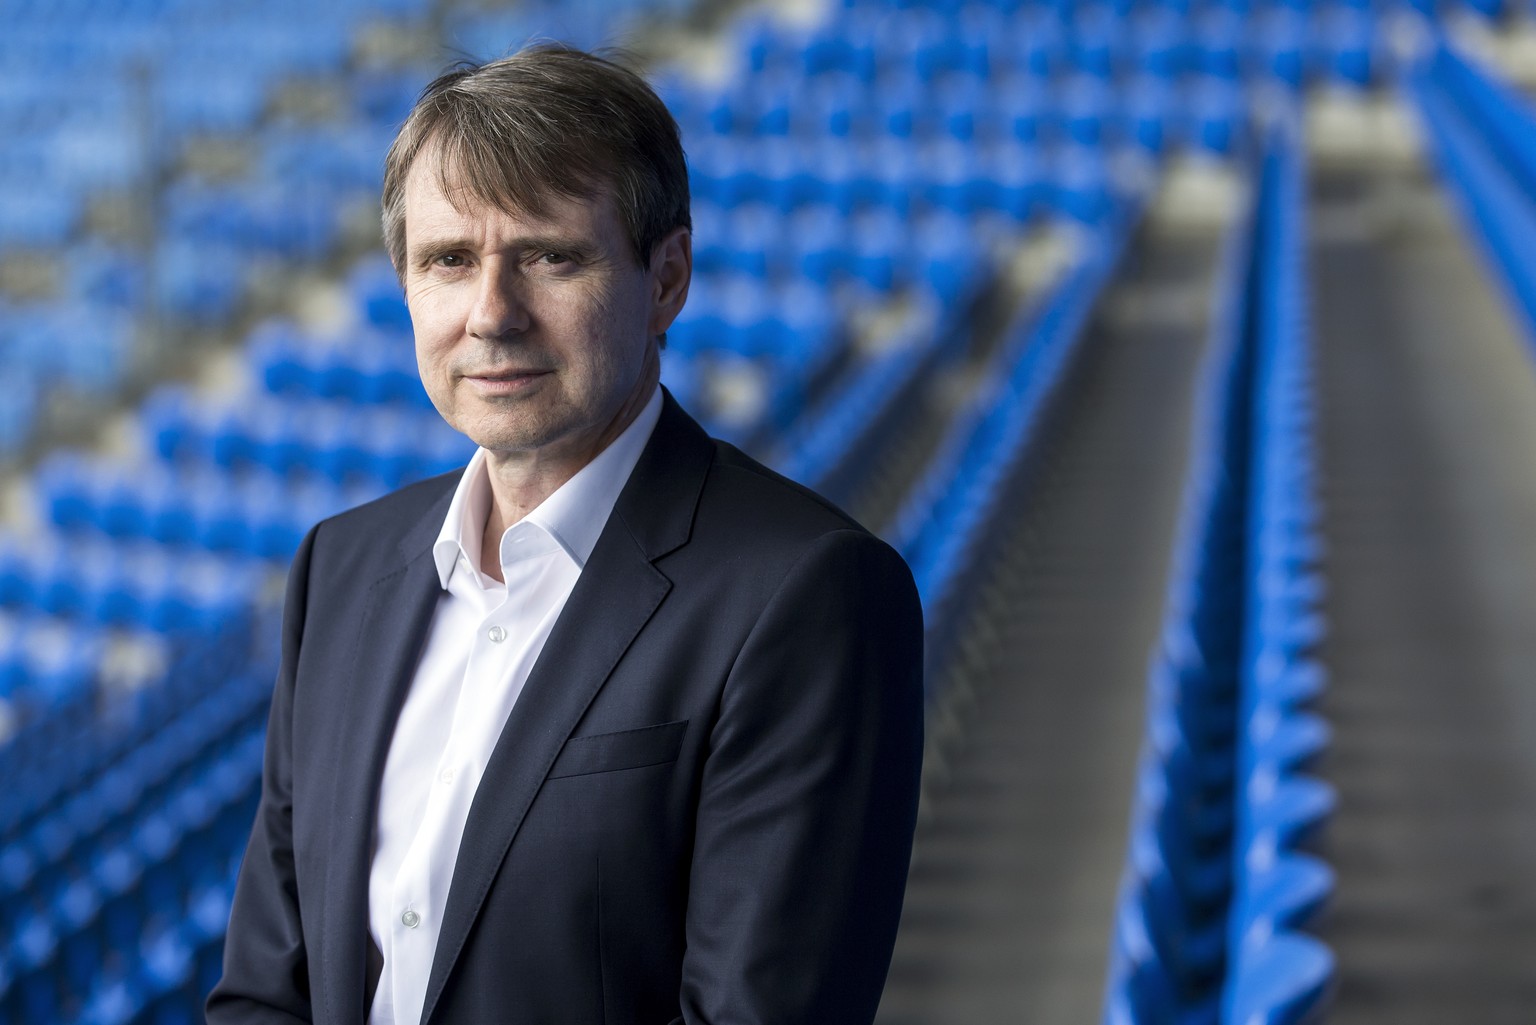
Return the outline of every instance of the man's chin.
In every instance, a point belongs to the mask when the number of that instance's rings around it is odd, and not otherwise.
[[[536,457],[542,462],[565,458],[585,461],[590,455],[582,455],[590,440],[587,436],[592,433],[569,428],[561,429],[545,425],[540,428],[530,428],[513,431],[487,431],[469,435],[471,440],[484,449],[493,457],[493,461],[526,462]]]

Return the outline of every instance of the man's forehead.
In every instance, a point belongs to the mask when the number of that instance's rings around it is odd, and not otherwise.
[[[424,152],[411,168],[406,181],[406,228],[409,236],[413,209],[437,222],[458,220],[467,225],[483,223],[490,216],[501,214],[520,222],[550,227],[563,225],[574,228],[579,222],[602,224],[610,220],[616,223],[617,215],[610,189],[597,189],[590,193],[569,195],[562,191],[515,188],[509,182],[477,182],[453,162],[445,162],[434,154]]]
[[[509,214],[545,218],[560,208],[588,207],[595,209],[611,202],[611,190],[599,183],[589,187],[574,179],[557,184],[514,179],[504,172],[496,174],[489,168],[469,169],[462,155],[445,154],[440,146],[424,146],[406,176],[407,202],[414,193],[419,198],[433,197],[448,203],[458,212],[471,212],[491,205]]]

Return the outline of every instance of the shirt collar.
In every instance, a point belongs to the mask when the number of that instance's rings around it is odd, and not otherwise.
[[[643,409],[618,437],[521,520],[507,529],[509,534],[527,523],[542,530],[581,569],[585,566],[621,492],[657,422],[662,408],[661,389],[657,386]],[[461,557],[469,567],[478,568],[485,522],[490,512],[492,498],[487,453],[483,448],[476,450],[457,486],[432,552],[442,588],[446,590]],[[503,564],[509,560],[505,534],[501,548]]]

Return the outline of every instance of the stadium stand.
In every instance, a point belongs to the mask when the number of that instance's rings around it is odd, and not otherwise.
[[[696,280],[664,355],[664,382],[713,430],[821,489],[892,539],[913,566],[927,613],[931,736],[925,828],[883,1023],[1003,1020],[1025,1006],[1008,985],[1034,985],[1038,1021],[1286,1023],[1318,1020],[1351,973],[1316,917],[1351,878],[1319,837],[1339,792],[1312,774],[1336,732],[1320,717],[1333,617],[1311,325],[1307,161],[1299,119],[1309,89],[1369,98],[1400,88],[1421,115],[1445,178],[1535,333],[1532,111],[1510,84],[1455,44],[1453,21],[1504,14],[1496,3],[1233,0],[844,0],[791,18],[756,9],[728,19],[710,42],[723,74],[657,65],[656,84],[682,124],[694,196]],[[382,154],[397,120],[449,49],[491,55],[538,34],[597,44],[621,25],[679,25],[708,18],[682,0],[521,4],[512,12],[424,0],[328,4],[130,0],[16,0],[0,52],[0,452],[26,507],[0,545],[0,1021],[167,1025],[196,1021],[218,964],[230,892],[254,806],[282,568],[310,523],[403,483],[462,464],[468,445],[437,418],[415,376],[407,315],[373,229]],[[941,902],[972,906],[944,886],[945,815],[962,781],[1007,771],[1011,815],[1038,813],[1037,780],[1062,780],[1054,833],[970,837],[956,865],[995,841],[994,865],[1021,853],[980,900],[1019,910],[967,939],[928,933]],[[1155,222],[1175,179],[1244,180],[1252,201],[1224,220],[1225,240],[1172,243]],[[1197,322],[1117,328],[1114,305],[1157,283],[1161,262],[1204,306]],[[1077,867],[1040,851],[1082,852],[1089,896],[1030,923],[1007,889],[1065,890]],[[1028,582],[1055,566],[1099,595],[1077,631],[1057,629],[1043,603],[1078,599]],[[219,383],[184,366],[210,338],[236,343]],[[922,973],[966,950],[969,996]],[[1034,745],[994,768],[966,769],[967,751],[1018,747]],[[1421,55],[1392,50],[1388,32],[1408,24],[1430,43]],[[88,451],[104,410],[122,411],[123,435]],[[1052,925],[1087,939],[1052,961]],[[1124,480],[1116,497],[1063,464]],[[1061,973],[1059,993],[1028,957]],[[1088,558],[1120,541],[1119,562]]]

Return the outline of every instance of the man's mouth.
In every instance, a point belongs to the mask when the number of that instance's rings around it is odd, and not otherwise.
[[[465,375],[466,379],[482,391],[495,394],[509,393],[531,386],[551,372],[547,370],[518,368],[514,369],[485,372]]]

